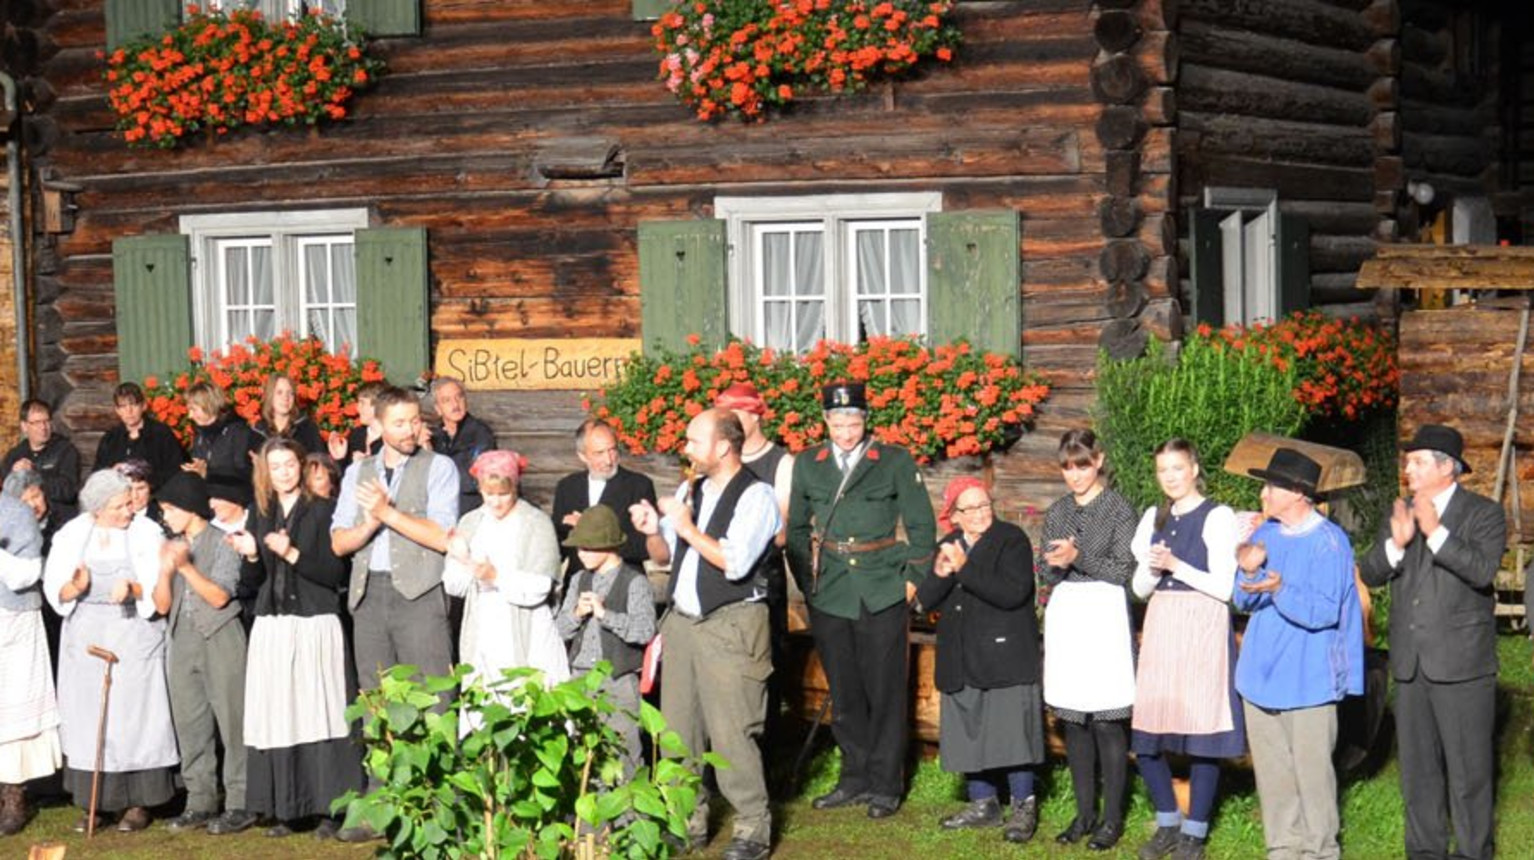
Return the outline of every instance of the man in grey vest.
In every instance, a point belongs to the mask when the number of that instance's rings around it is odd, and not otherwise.
[[[246,809],[246,749],[243,739],[247,638],[238,620],[242,606],[236,596],[241,570],[239,554],[226,542],[223,532],[209,525],[213,515],[204,478],[184,470],[171,476],[156,494],[167,528],[181,539],[166,541],[161,550],[162,571],[153,593],[156,610],[168,616],[168,652],[167,671],[173,722],[182,759],[181,771],[188,793],[185,811],[168,824],[173,831],[206,828],[214,835],[235,834],[251,827],[259,817]],[[220,782],[216,774],[219,741],[224,748],[223,781],[226,812],[218,816]]]
[[[671,563],[670,607],[660,627],[665,642],[661,708],[666,720],[695,754],[711,748],[731,764],[715,773],[719,789],[735,810],[732,841],[723,854],[724,860],[764,860],[770,855],[771,817],[758,740],[766,717],[767,679],[773,671],[764,568],[782,521],[771,486],[760,481],[740,463],[744,432],[738,419],[727,410],[711,409],[696,415],[687,428],[685,453],[700,477],[682,484],[675,495],[659,500],[659,510],[645,501],[630,508],[635,527],[645,535],[653,560]],[[708,803],[701,799],[687,827],[691,844],[706,843]]]
[[[361,459],[346,471],[332,521],[332,547],[337,556],[353,556],[347,603],[354,620],[354,647],[359,685],[365,690],[377,688],[381,672],[399,663],[418,666],[425,675],[446,675],[450,668],[451,646],[445,595],[441,584],[447,533],[458,520],[459,476],[453,460],[419,446],[420,408],[413,393],[392,387],[378,394],[374,406],[383,431],[380,453]]]

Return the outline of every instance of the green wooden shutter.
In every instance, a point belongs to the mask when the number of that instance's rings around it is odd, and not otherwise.
[[[634,21],[650,21],[657,20],[676,3],[676,0],[631,0],[631,16]]]
[[[149,375],[167,376],[184,370],[189,364],[187,352],[194,342],[191,301],[190,247],[188,236],[176,234],[121,238],[113,241],[113,275],[120,381],[138,381]]]
[[[1190,220],[1190,294],[1188,304],[1195,323],[1206,323],[1215,328],[1223,327],[1225,320],[1224,305],[1221,221],[1230,213],[1201,208],[1193,210]]]
[[[413,36],[421,34],[420,0],[348,0],[344,13],[345,19],[362,30],[363,34],[368,37],[401,36]]]
[[[422,227],[360,229],[354,233],[357,280],[357,356],[376,358],[382,363],[385,374],[393,384],[407,386],[414,384],[430,368],[427,248],[426,232]]]
[[[159,34],[180,21],[180,11],[183,4],[182,0],[106,0],[104,6],[108,51],[113,50],[136,38],[152,34]]]
[[[1286,214],[1279,217],[1276,226],[1276,278],[1279,292],[1278,299],[1278,315],[1281,317],[1310,307],[1309,228],[1308,222],[1301,216]]]
[[[723,346],[729,334],[726,294],[726,224],[721,219],[641,222],[638,232],[641,296],[641,333],[646,353],[653,353],[658,346],[682,351],[687,348],[687,335],[698,334],[704,344],[715,347]]]
[[[964,338],[978,349],[1016,356],[1021,356],[1022,309],[1021,294],[1020,227],[1018,212],[1010,210],[933,213],[926,216],[928,253],[928,336],[934,345]]]

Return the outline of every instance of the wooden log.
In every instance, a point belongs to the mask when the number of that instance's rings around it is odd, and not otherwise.
[[[1170,213],[1154,213],[1144,218],[1135,236],[1148,250],[1153,258],[1164,255],[1175,255],[1178,250],[1178,242],[1176,218]]]
[[[1370,134],[1374,145],[1377,150],[1384,153],[1390,153],[1398,151],[1401,145],[1401,133],[1400,114],[1395,111],[1383,111],[1376,115],[1370,124]]]
[[[1154,257],[1143,282],[1147,296],[1156,298],[1175,297],[1181,293],[1178,259],[1176,254]]]
[[[1426,68],[1416,63],[1403,63],[1400,76],[1402,97],[1446,105],[1461,105],[1472,104],[1476,94],[1471,85],[1464,77],[1455,75],[1450,72]]]
[[[1357,272],[1328,272],[1326,273],[1313,273],[1311,277],[1311,304],[1318,305],[1355,304],[1370,301],[1373,296],[1368,292],[1356,288]]]
[[[1174,168],[1174,147],[1178,132],[1175,128],[1163,126],[1149,129],[1140,147],[1141,155],[1141,170],[1147,174],[1169,174]]]
[[[1144,116],[1148,123],[1153,126],[1174,125],[1177,119],[1176,87],[1168,86],[1150,88],[1146,94],[1142,107]]]
[[[1360,15],[1344,9],[1337,9],[1310,2],[1287,2],[1283,0],[1184,0],[1182,10],[1185,20],[1192,19],[1293,39],[1302,43],[1362,51],[1376,39],[1377,33]]]
[[[1402,58],[1399,43],[1393,39],[1381,39],[1373,44],[1364,55],[1373,71],[1383,76],[1389,76],[1399,74],[1402,62]]]
[[[1110,317],[1124,319],[1136,317],[1146,305],[1147,297],[1143,284],[1138,281],[1118,281],[1109,285],[1109,296],[1107,310]]]
[[[1123,105],[1136,101],[1147,85],[1146,77],[1132,58],[1124,54],[1117,54],[1093,65],[1091,77],[1093,93],[1099,100],[1107,103]]]
[[[1397,289],[1493,289],[1534,290],[1534,266],[1522,260],[1480,260],[1445,258],[1437,260],[1375,259],[1364,262],[1359,269],[1357,286],[1362,289],[1392,288]]]
[[[1140,154],[1138,150],[1128,149],[1112,149],[1105,154],[1105,185],[1109,194],[1120,197],[1130,197],[1138,192],[1140,165]]]
[[[1141,70],[1148,81],[1155,85],[1165,85],[1174,83],[1177,79],[1180,62],[1180,44],[1176,33],[1162,30],[1148,32],[1135,47],[1134,55]]]
[[[1300,216],[1306,220],[1313,233],[1367,235],[1375,226],[1379,217],[1370,202],[1351,202],[1280,199],[1279,206],[1281,212]]]
[[[1409,22],[1401,28],[1400,38],[1403,58],[1415,64],[1430,68],[1441,66],[1449,56],[1451,49],[1451,41],[1447,33],[1440,31],[1429,31]]]
[[[1312,233],[1310,241],[1310,267],[1313,272],[1355,272],[1364,261],[1373,258],[1377,247],[1375,240],[1369,236],[1340,236]]]
[[[1143,32],[1140,24],[1132,12],[1125,10],[1108,10],[1100,13],[1093,26],[1094,36],[1102,49],[1111,53],[1126,51],[1139,40]]]
[[[1140,24],[1145,31],[1161,30],[1176,31],[1180,20],[1180,0],[1144,0],[1134,5],[1134,11]]]
[[[1148,342],[1148,334],[1137,320],[1114,320],[1103,327],[1097,344],[1114,360],[1127,360],[1143,355]]]
[[[1459,134],[1470,136],[1478,135],[1488,126],[1496,123],[1496,116],[1489,103],[1485,102],[1474,105],[1445,105],[1403,98],[1399,108],[1402,130],[1430,134]]]
[[[1111,282],[1118,281],[1134,281],[1144,277],[1148,269],[1150,258],[1149,252],[1136,240],[1117,240],[1108,242],[1099,256],[1099,271],[1103,278]]]
[[[1137,200],[1131,198],[1110,196],[1104,199],[1099,206],[1100,223],[1103,235],[1110,238],[1122,238],[1133,234],[1141,222],[1142,216]]]
[[[1401,28],[1401,18],[1399,6],[1396,0],[1375,0],[1362,10],[1361,20],[1377,35],[1392,35],[1398,33]]]
[[[1526,246],[1479,245],[1472,244],[1445,245],[1402,244],[1380,247],[1378,257],[1385,260],[1460,260],[1503,261],[1523,263],[1534,261],[1534,247]]]
[[[1137,109],[1125,106],[1115,105],[1103,109],[1095,128],[1097,138],[1105,149],[1130,149],[1140,140],[1146,130],[1146,125]]]
[[[1467,137],[1448,135],[1429,135],[1413,132],[1403,134],[1401,151],[1405,166],[1411,172],[1443,173],[1477,178],[1492,162],[1491,143],[1482,136]]]
[[[1191,20],[1184,23],[1179,34],[1182,54],[1185,62],[1252,73],[1294,82],[1316,84],[1356,91],[1366,88],[1378,75],[1366,56],[1358,51],[1306,44],[1249,30],[1239,30],[1200,21]]]
[[[1375,113],[1375,106],[1366,95],[1331,87],[1292,82],[1257,74],[1219,69],[1187,62],[1183,67],[1177,96],[1179,116],[1186,111],[1232,114],[1356,126],[1366,125]]]
[[[1177,300],[1170,298],[1160,298],[1149,301],[1138,317],[1141,329],[1147,333],[1165,342],[1181,341],[1184,333],[1184,322],[1180,306]]]
[[[1321,165],[1338,165],[1354,167],[1369,167],[1375,156],[1375,146],[1368,130],[1316,123],[1207,113],[1185,110],[1179,117],[1180,129],[1198,135],[1197,153],[1224,153],[1247,157]]]
[[[1405,169],[1403,159],[1398,156],[1383,156],[1375,159],[1374,172],[1374,187],[1376,191],[1394,191],[1405,188]]]
[[[1268,160],[1245,158],[1219,153],[1209,153],[1196,165],[1188,165],[1193,176],[1183,176],[1184,181],[1207,184],[1274,188],[1282,199],[1289,197],[1303,197],[1314,200],[1363,201],[1369,199],[1375,189],[1370,170],[1366,167],[1328,166],[1272,162]]]
[[[1366,93],[1368,102],[1377,109],[1384,110],[1390,109],[1400,102],[1400,87],[1398,78],[1392,77],[1386,77],[1378,80],[1371,84]]]

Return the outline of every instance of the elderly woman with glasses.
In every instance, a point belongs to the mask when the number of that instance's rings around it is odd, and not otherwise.
[[[933,573],[917,587],[917,598],[923,610],[939,612],[934,680],[940,692],[940,757],[944,770],[966,774],[969,805],[940,822],[945,829],[1004,826],[1003,839],[1019,844],[1031,840],[1037,825],[1033,767],[1045,759],[1032,545],[1021,528],[995,518],[993,500],[979,479],[957,478],[946,487],[940,531],[950,522],[954,528],[939,542]],[[1010,799],[1005,812],[999,799],[1003,783]]]
[[[161,530],[149,520],[133,516],[130,480],[110,468],[92,474],[79,495],[83,512],[59,529],[44,569],[44,596],[63,617],[58,678],[61,742],[65,759],[64,785],[82,809],[90,809],[106,661],[100,654],[114,655],[97,809],[123,813],[116,828],[127,833],[143,829],[151,822],[148,808],[163,804],[174,796],[173,771],[179,759],[172,723],[165,665],[166,647],[165,620],[156,616],[153,593],[160,574]],[[89,823],[83,815],[75,830],[84,831]]]

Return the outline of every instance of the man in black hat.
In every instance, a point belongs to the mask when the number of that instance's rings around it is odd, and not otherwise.
[[[903,767],[907,736],[907,696],[908,602],[932,561],[936,526],[931,503],[912,456],[903,448],[883,445],[868,438],[865,386],[853,383],[827,386],[822,393],[828,441],[797,456],[792,473],[787,540],[789,565],[809,604],[812,630],[833,700],[833,731],[843,757],[837,788],[813,802],[817,809],[867,803],[869,818],[886,818],[898,811],[903,793]],[[897,527],[904,525],[906,540],[897,538]]]
[[[161,549],[161,572],[153,593],[156,610],[168,618],[167,676],[175,731],[181,754],[181,771],[188,793],[185,811],[168,824],[173,831],[206,828],[215,835],[241,832],[254,824],[258,816],[246,810],[246,749],[243,739],[245,669],[247,642],[236,594],[241,568],[239,555],[210,521],[213,516],[204,479],[192,472],[177,472],[156,493],[167,529],[178,538],[166,542]],[[226,811],[219,816],[220,781],[217,775],[219,742],[224,749],[222,779]]]
[[[1410,857],[1447,857],[1449,839],[1444,825],[1446,800],[1458,858],[1491,858],[1493,854],[1494,707],[1497,669],[1494,581],[1506,543],[1506,517],[1501,504],[1459,486],[1459,476],[1471,470],[1463,458],[1463,441],[1457,430],[1441,425],[1423,425],[1405,446],[1404,471],[1412,497],[1397,501],[1377,543],[1361,564],[1361,576],[1371,586],[1391,584],[1390,668],[1397,685],[1395,713],[1399,743],[1402,792],[1406,810],[1406,849]]]
[[[1265,520],[1236,552],[1242,575],[1236,582],[1232,603],[1250,615],[1235,673],[1235,687],[1242,696],[1269,857],[1339,858],[1337,791],[1332,755],[1337,735],[1337,702],[1364,691],[1363,616],[1353,572],[1353,552],[1348,535],[1314,508],[1322,467],[1297,449],[1277,448],[1266,469],[1254,469],[1249,474],[1265,482],[1261,495]]]

